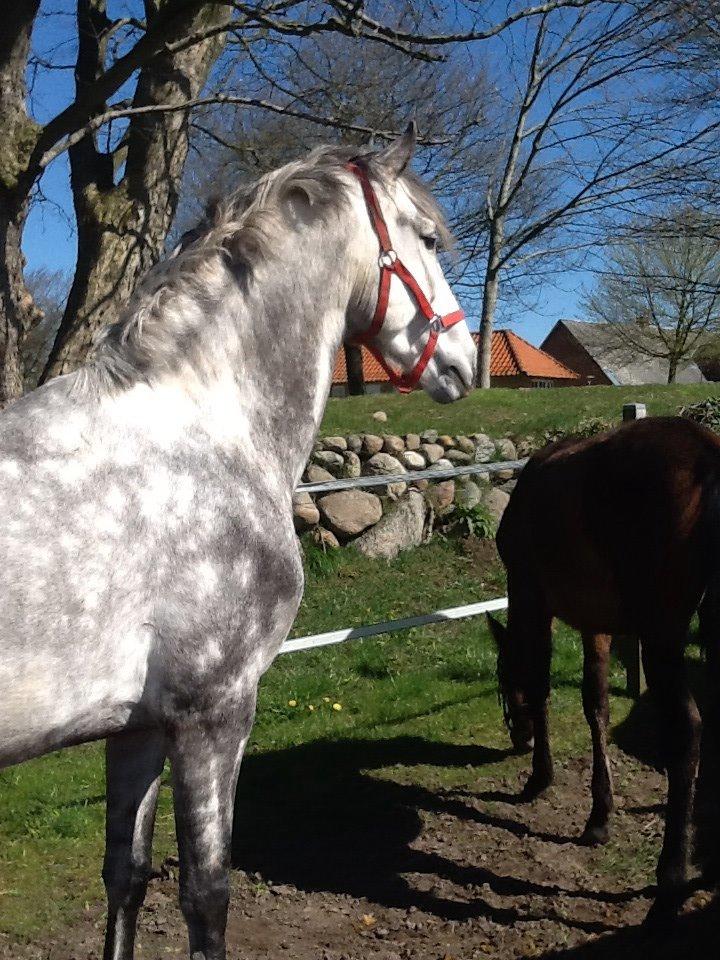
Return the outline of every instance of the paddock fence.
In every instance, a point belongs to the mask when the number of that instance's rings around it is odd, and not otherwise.
[[[279,649],[279,654],[292,653],[424,626],[480,616],[487,613],[507,609],[508,597],[501,597],[397,619],[319,633],[286,640]],[[299,483],[296,492],[325,493],[361,488],[383,487],[393,483],[409,484],[422,479],[437,481],[481,474],[485,475],[508,471],[518,474],[527,463],[527,459],[482,463],[449,468],[432,468],[393,475],[365,476],[312,483]],[[644,690],[639,641],[633,638],[621,638],[627,673],[627,692],[635,698]],[[622,411],[624,421],[646,417],[645,404],[624,404]]]

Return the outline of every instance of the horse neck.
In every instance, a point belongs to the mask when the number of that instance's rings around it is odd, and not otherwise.
[[[223,419],[236,419],[247,454],[264,472],[281,478],[293,490],[310,455],[330,389],[334,361],[342,339],[351,286],[341,253],[334,258],[317,256],[297,242],[284,250],[284,256],[270,259],[256,270],[250,283],[234,282],[216,317],[217,325],[230,325],[231,335],[225,330],[224,342],[230,344],[217,367],[214,382],[223,384]]]

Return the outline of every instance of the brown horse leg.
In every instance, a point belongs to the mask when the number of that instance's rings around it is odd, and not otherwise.
[[[589,845],[606,843],[609,837],[608,818],[613,809],[613,795],[611,774],[607,754],[607,729],[609,721],[608,671],[611,637],[606,634],[591,634],[583,633],[584,661],[582,696],[585,717],[590,727],[593,752],[592,791],[592,809],[580,842]]]
[[[686,894],[687,869],[689,854],[691,813],[698,766],[701,725],[699,712],[687,684],[683,653],[685,633],[660,642],[655,638],[643,638],[642,649],[643,664],[650,691],[655,701],[659,717],[661,749],[667,772],[668,788],[664,841],[657,868],[658,890],[656,900],[648,915],[648,920],[666,920],[673,917],[681,905]]]
[[[720,784],[720,602],[716,586],[711,594],[709,590],[702,604],[703,616],[701,641],[705,649],[706,659],[706,696],[703,717],[702,748],[697,800],[695,806],[697,830],[696,837],[696,853],[699,857],[704,885],[713,887],[720,883],[720,819],[719,812]]]
[[[521,794],[521,799],[526,800],[534,799],[552,784],[554,775],[549,736],[548,705],[550,690],[550,673],[552,649],[551,617],[543,612],[535,611],[535,615],[522,625],[522,632],[515,635],[522,635],[523,651],[522,670],[524,677],[523,687],[526,693],[527,705],[533,724],[534,739],[533,743],[532,772]]]

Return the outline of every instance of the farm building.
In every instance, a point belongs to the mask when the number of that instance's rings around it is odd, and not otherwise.
[[[571,368],[530,343],[511,330],[495,330],[492,337],[491,366],[491,386],[496,387],[517,388],[521,387],[542,388],[579,385],[579,375]],[[473,334],[473,338],[477,342],[478,334]]]
[[[580,381],[577,373],[510,330],[497,330],[493,332],[491,362],[491,384],[495,387],[545,387],[577,385]],[[366,393],[390,392],[393,388],[385,371],[373,356],[363,347],[363,369]],[[341,347],[337,355],[332,383],[331,396],[347,396],[347,375],[344,351]],[[478,334],[472,333],[473,338],[477,344]]]
[[[669,361],[640,353],[627,343],[620,342],[614,325],[570,320],[559,320],[540,346],[545,352],[578,372],[580,376],[580,385],[625,385],[667,383]],[[701,383],[706,379],[695,362],[682,364],[676,376],[677,383]],[[648,338],[650,348],[659,335],[649,327],[642,334]]]

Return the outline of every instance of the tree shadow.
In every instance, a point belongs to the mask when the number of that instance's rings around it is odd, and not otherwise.
[[[423,811],[494,826],[521,835],[528,829],[506,818],[480,812],[454,792],[435,790],[372,774],[373,770],[398,766],[483,767],[506,758],[510,752],[477,746],[441,744],[413,736],[378,740],[320,741],[247,757],[241,775],[236,806],[233,857],[234,865],[278,884],[289,884],[307,892],[326,892],[368,899],[388,907],[417,908],[447,920],[465,920],[482,916],[506,925],[531,917],[524,908],[494,906],[482,898],[484,884],[500,896],[541,896],[549,900],[541,915],[588,932],[603,932],[611,927],[603,922],[558,915],[553,901],[559,896],[618,902],[645,892],[606,893],[589,890],[572,890],[511,876],[504,876],[484,867],[458,863],[434,849],[420,850],[413,847],[423,831]],[[473,890],[468,899],[450,899],[442,891],[443,880]],[[406,874],[424,874],[429,880],[413,886]]]

